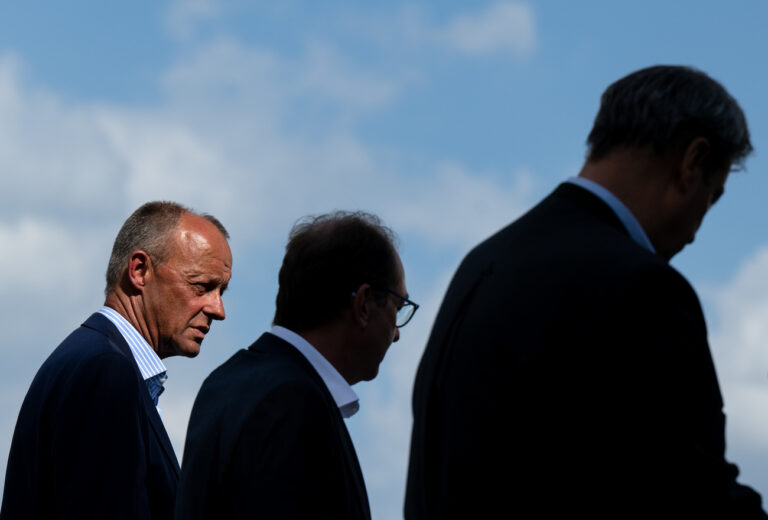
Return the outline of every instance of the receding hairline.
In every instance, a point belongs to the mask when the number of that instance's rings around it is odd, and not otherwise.
[[[145,203],[135,210],[124,222],[117,234],[107,266],[105,295],[115,289],[124,275],[128,260],[136,251],[144,251],[156,265],[163,265],[173,252],[175,245],[169,239],[178,228],[187,214],[195,216],[209,222],[228,241],[230,237],[225,227],[217,218],[207,213],[199,213],[181,204],[172,201],[158,200]]]
[[[160,258],[153,258],[154,265],[161,265],[167,262],[174,254],[180,246],[180,233],[187,223],[186,230],[194,234],[208,233],[211,227],[222,237],[227,245],[230,237],[226,230],[215,217],[205,214],[199,214],[185,208],[180,214],[178,220],[175,225],[167,230],[161,237],[164,241],[161,251]],[[195,229],[188,224],[191,222],[201,223],[206,227],[203,229]]]

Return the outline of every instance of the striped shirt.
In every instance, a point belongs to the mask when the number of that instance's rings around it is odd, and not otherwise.
[[[112,308],[103,305],[98,312],[108,318],[117,328],[127,343],[137,364],[142,377],[147,385],[150,395],[157,408],[160,394],[164,391],[163,385],[167,379],[167,370],[160,358],[144,338],[125,318]]]

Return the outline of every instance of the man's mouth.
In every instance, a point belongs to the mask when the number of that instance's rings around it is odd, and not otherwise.
[[[197,340],[203,341],[202,340],[208,332],[209,332],[210,328],[206,326],[195,326],[191,328],[197,332],[195,335]]]

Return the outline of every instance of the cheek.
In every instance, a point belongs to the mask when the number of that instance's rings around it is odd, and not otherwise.
[[[202,309],[202,304],[199,304],[198,299],[188,294],[183,294],[180,292],[175,292],[170,298],[166,306],[166,317],[179,329],[185,328]]]

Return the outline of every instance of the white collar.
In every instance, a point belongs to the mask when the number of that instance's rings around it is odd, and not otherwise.
[[[354,390],[326,358],[301,336],[286,328],[275,324],[270,332],[293,346],[307,359],[320,376],[331,394],[343,417],[348,418],[355,414],[359,408],[359,399]]]

